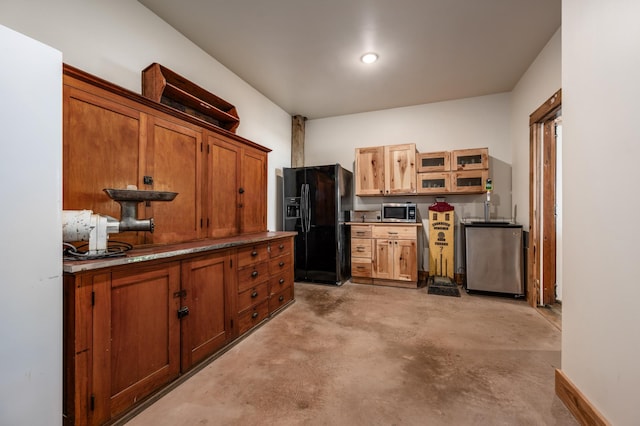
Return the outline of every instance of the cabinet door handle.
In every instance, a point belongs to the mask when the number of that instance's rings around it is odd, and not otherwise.
[[[258,295],[258,293],[259,292],[255,291],[251,294],[251,298],[256,298]]]
[[[279,261],[279,266],[282,267],[286,264],[285,263],[281,261],[280,263]]]
[[[278,300],[280,301],[278,302],[282,302],[284,300],[284,296],[281,295]]]
[[[387,233],[390,235],[398,235],[398,232],[394,232],[390,231]]]
[[[279,281],[279,284],[283,284],[285,281],[282,277]]]
[[[242,188],[239,188],[238,192],[241,194],[243,194],[245,192],[244,188],[240,187]]]
[[[251,256],[254,257],[258,255],[258,252],[254,250],[253,252],[252,250]]]
[[[258,275],[258,271],[253,271],[251,275],[253,278],[257,277]]]
[[[279,247],[279,249],[282,249],[280,250],[284,249],[284,245],[282,244],[280,244]]]
[[[252,317],[252,319],[254,319],[258,317],[259,313],[257,312],[253,312]]]
[[[185,317],[189,315],[189,308],[186,306],[182,306],[177,312],[178,318],[180,319]]]

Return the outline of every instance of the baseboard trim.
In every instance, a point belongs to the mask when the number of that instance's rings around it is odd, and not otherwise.
[[[555,369],[555,390],[556,394],[574,416],[582,425],[605,426],[612,426],[605,418],[589,401],[586,397],[569,379],[560,369]]]

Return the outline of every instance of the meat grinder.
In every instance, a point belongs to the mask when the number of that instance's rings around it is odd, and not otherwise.
[[[62,211],[63,235],[63,242],[89,241],[88,255],[93,256],[108,253],[107,242],[110,234],[128,231],[154,231],[154,218],[144,219],[138,219],[138,204],[142,202],[162,201],[166,202],[171,201],[176,197],[177,193],[173,192],[130,189],[116,189],[108,188],[103,191],[113,200],[119,203],[121,208],[121,219],[117,219],[106,215],[96,214],[89,210],[66,210]]]

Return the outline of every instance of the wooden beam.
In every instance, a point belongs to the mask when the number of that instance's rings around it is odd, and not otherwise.
[[[555,388],[556,394],[574,416],[582,425],[607,426],[612,425],[605,418],[590,402],[586,397],[569,379],[560,369],[555,369]]]
[[[304,155],[305,133],[305,126],[306,118],[300,115],[292,116],[292,125],[291,148],[291,167],[304,167]]]

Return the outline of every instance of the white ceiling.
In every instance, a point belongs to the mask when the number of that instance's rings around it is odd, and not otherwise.
[[[180,0],[137,0],[291,115],[299,114],[311,119],[478,96],[510,91],[561,24],[561,0]],[[376,64],[366,65],[358,60],[367,51],[377,52],[381,58]]]

